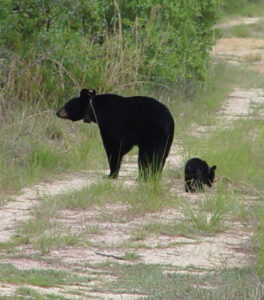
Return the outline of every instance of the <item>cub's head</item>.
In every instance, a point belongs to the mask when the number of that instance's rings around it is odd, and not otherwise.
[[[215,175],[216,165],[211,166],[213,167],[209,167],[208,174],[208,181],[205,183],[210,187],[212,187],[213,181],[214,183]]]
[[[72,99],[68,101],[65,105],[56,112],[56,115],[61,118],[68,119],[74,121],[78,121],[82,119],[84,119],[85,122],[89,122],[94,121],[93,115],[90,103],[92,98],[96,95],[96,93],[94,89],[82,89],[80,93],[80,96]]]

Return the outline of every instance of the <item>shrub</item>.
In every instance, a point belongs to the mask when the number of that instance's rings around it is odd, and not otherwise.
[[[91,1],[78,0],[73,2],[69,0],[57,1],[22,0],[17,1],[1,0],[2,12],[0,16],[0,41],[3,47],[0,51],[3,58],[1,62],[4,71],[0,75],[0,81],[3,92],[7,96],[11,92],[17,99],[23,101],[39,101],[41,94],[45,103],[54,103],[65,95],[76,94],[80,87],[87,86],[95,88],[99,91],[119,91],[125,88],[134,89],[143,84],[166,86],[175,85],[180,86],[187,83],[205,80],[209,61],[209,51],[217,36],[217,31],[213,27],[219,17],[219,9],[221,5],[221,0],[181,0],[177,1],[165,0],[160,1],[150,0],[145,1],[133,0],[128,2],[113,0]],[[10,77],[12,73],[12,80],[6,84]]]

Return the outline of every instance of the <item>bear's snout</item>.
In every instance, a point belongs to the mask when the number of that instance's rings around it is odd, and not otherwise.
[[[61,118],[67,118],[68,116],[66,111],[64,107],[60,109],[56,112],[56,115]]]

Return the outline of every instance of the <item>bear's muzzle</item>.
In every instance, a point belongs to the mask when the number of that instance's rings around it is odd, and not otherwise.
[[[56,112],[56,115],[61,118],[65,118],[64,119],[68,117],[68,115],[64,107],[62,108]]]

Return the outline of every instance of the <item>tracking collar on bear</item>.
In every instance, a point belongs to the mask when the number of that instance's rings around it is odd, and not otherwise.
[[[96,94],[96,91],[93,89],[82,89],[80,93],[80,98],[84,100],[89,99],[89,108],[84,117],[84,122],[86,123],[90,123],[92,120],[90,116],[91,112],[90,110],[92,110],[92,111],[95,116],[95,113],[93,105],[93,99]]]

